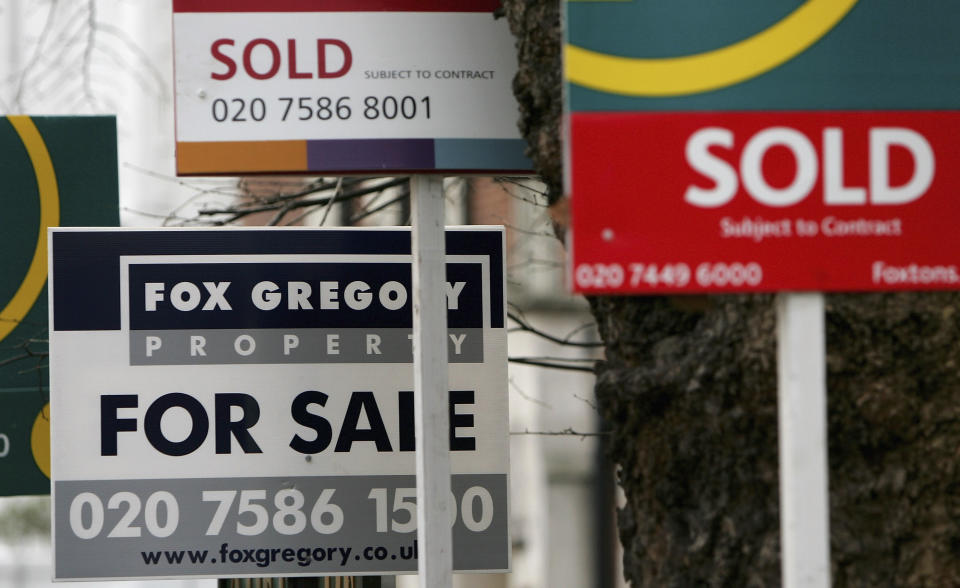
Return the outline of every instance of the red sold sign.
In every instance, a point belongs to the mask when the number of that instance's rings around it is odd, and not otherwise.
[[[571,114],[574,240],[572,251],[572,280],[576,290],[594,292],[656,292],[818,290],[887,290],[954,289],[960,286],[960,239],[953,220],[960,214],[957,136],[960,132],[960,113],[944,111],[906,112],[807,112],[635,113],[575,113]],[[581,194],[605,194],[602,204]]]
[[[941,22],[958,14],[955,1],[935,0],[922,12],[892,1],[808,0],[790,8],[759,0],[729,0],[711,3],[567,2],[565,68],[569,130],[567,191],[571,196],[569,283],[579,292],[653,293],[805,290],[834,291],[960,289],[960,243],[953,219],[960,218],[960,149],[955,138],[960,130],[960,48]]]

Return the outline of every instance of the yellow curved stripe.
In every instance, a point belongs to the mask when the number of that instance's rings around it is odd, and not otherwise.
[[[50,442],[50,406],[48,402],[38,414],[31,430],[31,451],[35,462],[38,468],[49,478],[51,473]]]
[[[689,95],[719,89],[753,78],[779,66],[805,50],[831,30],[856,4],[859,0],[809,0],[784,19],[752,37],[722,48],[690,56],[666,58],[638,58],[620,57],[592,51],[568,44],[565,48],[565,67],[568,80],[576,84],[597,90],[624,95],[658,97]]]
[[[30,310],[45,285],[47,277],[47,228],[58,226],[60,216],[58,187],[52,160],[43,139],[31,118],[27,116],[9,116],[8,119],[20,137],[26,149],[34,170],[37,182],[40,202],[40,220],[37,240],[32,261],[20,286],[10,301],[0,313],[0,340],[4,339],[20,322]]]

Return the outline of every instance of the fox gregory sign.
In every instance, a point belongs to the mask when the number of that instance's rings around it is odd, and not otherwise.
[[[51,404],[57,418],[52,432],[55,574],[58,579],[80,579],[185,576],[324,575],[413,572],[417,569],[415,452],[410,242],[408,230],[63,230],[51,231]],[[450,446],[452,465],[454,567],[462,571],[509,569],[506,359],[502,228],[448,230],[446,301],[448,320]]]

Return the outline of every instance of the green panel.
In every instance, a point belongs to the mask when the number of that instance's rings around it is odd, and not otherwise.
[[[58,186],[61,226],[115,226],[119,225],[116,126],[115,117],[31,117],[51,157]],[[0,343],[0,374],[0,434],[11,438],[11,453],[0,461],[0,495],[35,493],[48,494],[49,481],[36,467],[22,435],[29,441],[29,431],[43,403],[36,399],[45,397],[48,385],[47,354],[47,293],[45,287],[30,310],[15,328]],[[5,180],[0,195],[0,245],[4,254],[0,259],[0,307],[6,307],[22,282],[33,258],[40,230],[40,203],[36,177],[33,165],[19,135],[6,117],[0,117],[0,172]],[[4,448],[4,438],[0,436],[0,454]],[[10,430],[19,436],[15,444]],[[32,391],[25,396],[23,390]]]
[[[925,0],[916,3],[899,0],[861,0],[839,24],[805,52],[777,68],[745,82],[721,89],[684,97],[654,98],[630,97],[594,91],[570,84],[567,91],[572,111],[827,110],[868,110],[955,109],[960,107],[960,45],[956,37],[956,24],[960,15],[960,4],[954,0]],[[759,32],[803,3],[785,0],[631,0],[624,2],[568,1],[568,38],[578,46],[617,55],[639,57],[679,56],[719,48]]]
[[[35,422],[48,401],[48,394],[44,391],[32,389],[20,390],[8,390],[0,390],[0,495],[49,494],[50,481],[36,464],[31,447],[31,433]]]

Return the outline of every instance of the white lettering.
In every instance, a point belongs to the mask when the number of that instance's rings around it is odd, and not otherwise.
[[[261,281],[255,285],[251,293],[252,302],[258,309],[267,311],[277,308],[281,302],[282,295],[278,292],[279,288],[274,282],[268,281]]]
[[[206,356],[205,348],[206,340],[204,336],[192,335],[190,338],[190,353],[191,357],[202,356]]]
[[[291,350],[299,347],[300,341],[299,337],[297,335],[289,334],[285,334],[283,337],[283,354],[286,356],[290,355]]]
[[[448,310],[459,310],[459,297],[463,290],[467,282],[456,282],[454,283],[446,282],[446,291]]]
[[[200,303],[200,290],[196,285],[190,282],[179,282],[171,289],[171,303],[177,310],[184,311],[193,311]]]
[[[327,335],[327,354],[332,355],[340,355],[339,346],[339,334],[331,333]]]
[[[231,306],[225,298],[225,293],[231,282],[202,282],[210,295],[203,307],[202,310],[206,311],[218,308],[222,310],[232,310]]]
[[[338,294],[338,289],[339,285],[337,282],[325,281],[320,281],[320,309],[327,310],[334,310],[339,309]]]
[[[718,207],[726,204],[732,200],[738,189],[736,170],[726,162],[710,153],[709,148],[714,145],[730,149],[734,147],[734,135],[729,129],[710,127],[698,131],[688,140],[685,151],[688,164],[695,170],[712,180],[715,184],[713,189],[705,189],[692,185],[688,187],[684,196],[685,201],[697,206],[709,208]]]
[[[148,336],[145,338],[146,356],[148,357],[152,357],[154,351],[161,349],[162,343],[160,337],[154,336]]]
[[[935,153],[924,135],[910,129],[895,127],[879,127],[870,129],[868,138],[869,150],[867,161],[869,183],[867,187],[846,185],[845,174],[849,167],[845,163],[844,129],[837,127],[823,128],[821,161],[814,143],[803,133],[790,127],[773,127],[761,130],[749,139],[740,154],[738,170],[709,150],[718,147],[733,151],[736,139],[729,129],[708,127],[691,134],[685,148],[686,161],[691,168],[715,184],[709,189],[690,184],[685,191],[683,200],[695,206],[707,208],[719,207],[731,202],[739,190],[739,180],[743,183],[744,191],[757,202],[772,207],[792,206],[805,199],[813,192],[823,167],[822,188],[824,205],[829,206],[900,205],[911,202],[923,196],[932,185],[936,169]],[[770,149],[776,146],[788,148],[796,163],[796,172],[790,184],[783,188],[774,187],[764,175],[763,162]],[[905,149],[910,155],[914,164],[913,174],[904,185],[892,186],[890,154],[894,147]]]
[[[818,171],[816,150],[808,138],[796,130],[784,127],[775,127],[759,132],[748,141],[741,158],[740,171],[745,188],[756,201],[769,206],[783,207],[795,204],[807,196],[816,182]],[[774,188],[764,179],[762,166],[764,157],[768,150],[775,145],[782,145],[788,148],[793,154],[797,164],[796,174],[792,183],[784,188]]]
[[[823,133],[824,151],[824,176],[823,180],[824,202],[828,205],[864,205],[867,200],[866,189],[862,187],[844,187],[844,163],[843,130],[838,128],[826,128]]]
[[[376,355],[382,355],[382,352],[380,350],[380,346],[382,339],[379,335],[375,334],[367,334],[366,339],[366,351],[367,355],[375,354]]]
[[[401,283],[395,281],[391,281],[384,284],[381,288],[379,294],[379,300],[382,306],[388,310],[398,310],[403,307],[407,300],[407,292],[405,288]]]
[[[309,301],[309,297],[312,293],[312,288],[308,282],[288,282],[288,310],[305,309],[310,310],[314,308]]]
[[[237,354],[243,356],[249,356],[255,351],[256,345],[254,338],[249,335],[244,334],[237,337],[234,342],[234,348]]]
[[[349,283],[344,292],[344,295],[347,306],[354,310],[363,310],[369,307],[372,301],[373,296],[369,291],[369,285],[362,281],[356,281]]]
[[[871,203],[885,205],[904,204],[917,199],[925,193],[933,181],[935,166],[934,155],[931,147],[924,137],[914,131],[903,128],[875,128],[870,130],[870,181]],[[899,146],[907,149],[911,154],[914,161],[914,176],[904,185],[896,188],[890,185],[889,151],[891,146]]]
[[[458,336],[454,334],[449,334],[449,336],[454,345],[454,355],[461,355],[461,348],[462,344],[466,337],[466,333],[463,333]]]
[[[163,283],[149,282],[145,284],[145,311],[157,311],[157,302],[163,301],[164,297],[163,295],[164,285]]]
[[[0,449],[0,458],[4,458],[9,455],[10,447],[10,442],[8,436],[5,434],[0,433],[0,443],[2,443],[2,449]]]

